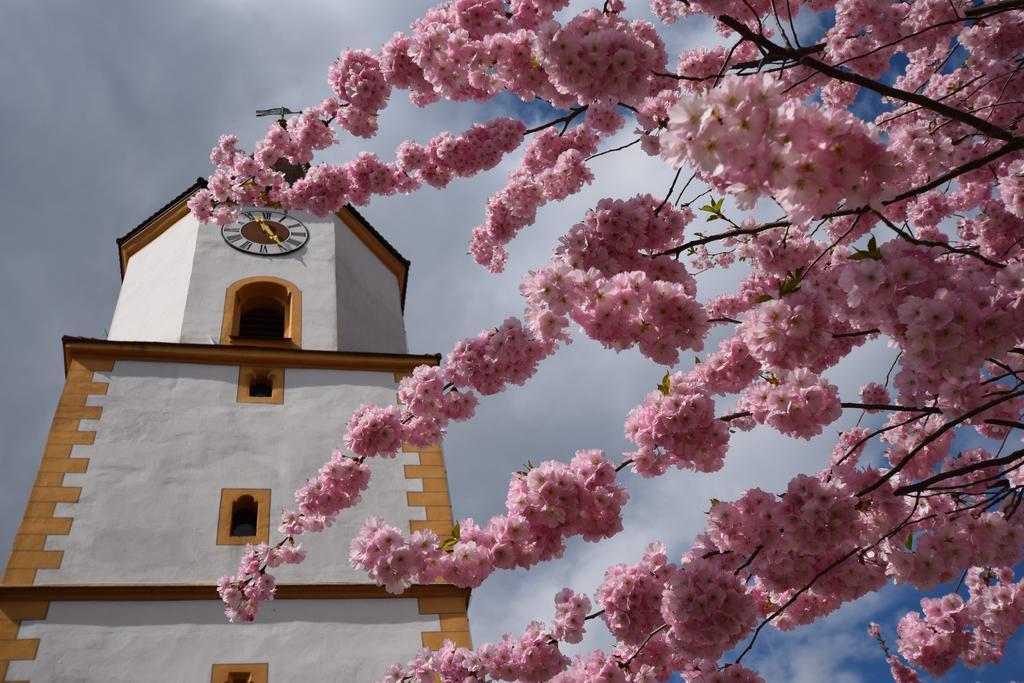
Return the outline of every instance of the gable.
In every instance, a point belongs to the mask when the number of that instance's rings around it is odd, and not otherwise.
[[[187,202],[197,191],[206,187],[206,179],[198,178],[196,182],[117,241],[121,276],[123,281],[129,259],[188,214]],[[352,205],[347,205],[334,214],[351,231],[398,280],[403,311],[405,302],[409,263]]]

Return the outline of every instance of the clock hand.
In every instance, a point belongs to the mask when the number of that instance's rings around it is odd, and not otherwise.
[[[259,224],[264,232],[279,245],[283,244],[280,239],[276,234],[276,233],[262,218],[256,217],[255,219]]]

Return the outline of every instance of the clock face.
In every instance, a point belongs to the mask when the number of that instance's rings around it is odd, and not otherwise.
[[[229,245],[240,251],[254,255],[277,256],[292,253],[305,245],[309,238],[308,228],[299,220],[279,210],[265,209],[242,210],[237,221],[222,227],[222,236]]]

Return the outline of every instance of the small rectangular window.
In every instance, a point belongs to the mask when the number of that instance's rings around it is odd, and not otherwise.
[[[269,542],[270,499],[271,489],[222,489],[219,511],[217,538],[217,545],[236,545],[265,543]]]
[[[242,366],[239,370],[238,388],[236,398],[237,402],[245,403],[283,404],[285,373],[284,368],[263,368]]]
[[[268,683],[268,663],[239,663],[237,664],[213,664],[211,683]]]

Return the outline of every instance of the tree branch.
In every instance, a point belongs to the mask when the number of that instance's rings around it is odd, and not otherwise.
[[[964,11],[965,18],[970,19],[980,19],[998,13],[1015,9],[1024,8],[1024,0],[1003,0],[993,3],[968,7]]]
[[[1014,136],[1008,131],[985,120],[919,94],[899,89],[849,71],[845,71],[803,54],[796,50],[783,47],[756,33],[735,18],[727,15],[719,15],[718,20],[758,46],[766,51],[768,56],[774,55],[797,62],[835,79],[856,84],[897,100],[917,104],[948,118],[953,119],[970,126],[990,137],[1007,141],[1013,140]]]
[[[902,470],[922,449],[948,431],[971,418],[1004,402],[1024,395],[1024,390],[1006,395],[975,408],[946,423],[937,430],[926,437],[905,456],[891,469],[883,475],[877,481],[854,495],[861,497],[875,490]]]
[[[1024,457],[1024,448],[1002,457],[986,460],[935,475],[925,480],[897,488],[894,492],[895,495],[903,495],[927,490],[930,486],[943,481],[990,467],[1001,467]]]
[[[566,115],[545,123],[533,128],[527,129],[524,134],[527,135],[542,131],[547,128],[555,126],[563,122],[567,128],[569,123],[582,113],[588,109],[588,104],[581,107],[571,109],[570,113]],[[565,128],[562,129],[564,133]]]
[[[937,408],[919,407],[915,407],[887,404],[869,404],[850,402],[841,402],[841,406],[845,408],[856,408],[868,410],[884,410],[904,412],[914,412],[921,413],[942,414],[941,410]]]

